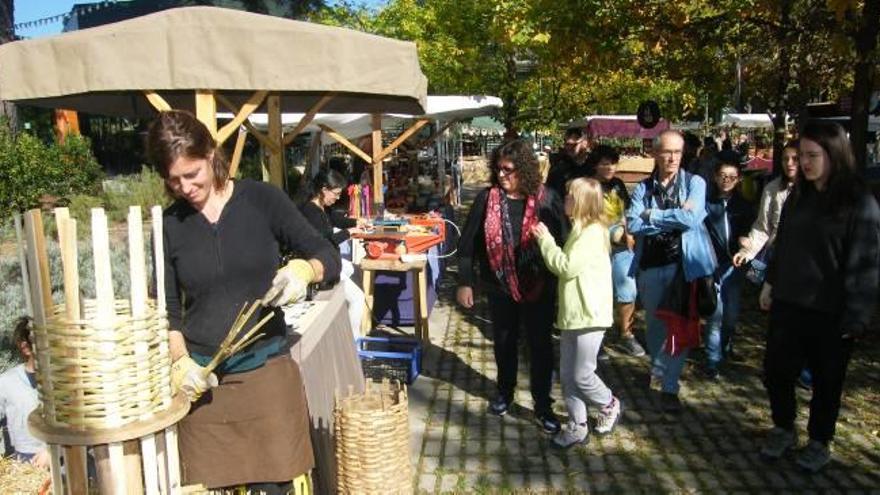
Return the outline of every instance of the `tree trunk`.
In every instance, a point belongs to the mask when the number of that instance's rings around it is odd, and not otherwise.
[[[773,142],[773,171],[775,175],[781,172],[782,162],[782,153],[785,142],[786,121],[785,117],[788,109],[788,93],[791,77],[791,59],[789,45],[787,41],[790,23],[791,5],[791,0],[783,0],[780,4],[780,25],[776,32],[777,43],[780,48],[777,88],[773,122],[774,129]]]
[[[505,129],[504,140],[512,139],[518,134],[518,130],[516,122],[519,111],[519,106],[517,96],[517,74],[515,57],[510,53],[505,59],[505,82],[504,89],[502,93],[503,106],[501,110],[502,118]]]
[[[852,98],[850,137],[859,171],[865,171],[867,154],[868,106],[873,85],[875,65],[878,59],[877,54],[877,43],[880,32],[880,1],[866,1],[863,6],[860,25],[855,40],[857,59],[854,72],[854,84]]]
[[[0,45],[15,40],[14,29],[14,0],[0,0]],[[6,101],[0,100],[0,118],[5,118],[14,133],[18,127],[18,118],[16,108],[14,104]]]

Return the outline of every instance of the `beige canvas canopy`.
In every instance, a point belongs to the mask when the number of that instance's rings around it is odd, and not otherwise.
[[[221,143],[231,136],[253,111],[263,107],[270,116],[269,135],[254,134],[276,157],[269,162],[273,182],[280,184],[282,172],[281,149],[293,139],[282,136],[280,112],[303,112],[307,121],[317,113],[425,113],[427,80],[420,70],[415,44],[350,30],[215,7],[188,7],[172,9],[117,23],[48,37],[0,45],[0,99],[47,108],[62,108],[103,115],[150,118],[159,110],[174,108],[192,110],[215,134]],[[218,131],[215,117],[218,104],[237,116]]]

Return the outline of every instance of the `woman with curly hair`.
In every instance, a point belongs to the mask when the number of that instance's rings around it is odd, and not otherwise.
[[[538,245],[530,230],[540,222],[544,223],[558,244],[564,239],[567,229],[562,203],[557,194],[542,185],[538,162],[529,145],[519,139],[496,148],[491,159],[491,185],[479,193],[473,204],[459,243],[459,284],[456,300],[466,309],[474,306],[475,265],[479,266],[479,279],[486,294],[493,326],[494,350],[497,369],[497,397],[490,403],[489,412],[499,416],[506,414],[513,401],[518,365],[517,346],[521,323],[524,327],[531,359],[530,382],[537,421],[546,433],[558,433],[561,425],[552,412],[550,394],[553,365],[551,334],[554,311],[556,281],[544,265]]]

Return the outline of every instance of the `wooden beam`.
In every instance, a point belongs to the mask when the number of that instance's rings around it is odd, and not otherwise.
[[[195,97],[195,112],[197,119],[201,121],[208,129],[213,137],[217,140],[216,107],[216,102],[213,90],[201,90],[196,90]]]
[[[367,163],[372,163],[372,158],[362,150],[329,126],[323,124],[319,124],[319,127],[333,139],[347,148]]]
[[[283,136],[282,146],[288,146],[303,130],[313,120],[316,115],[336,94],[330,94],[321,98],[304,116],[294,129]]]
[[[262,103],[269,92],[262,90],[256,92],[244,103],[235,116],[232,121],[223,126],[217,133],[217,137],[218,145],[222,145],[242,124]]]
[[[261,132],[252,125],[249,120],[244,120],[243,123],[248,132],[252,135],[264,146],[271,150],[280,149],[277,144],[272,142],[265,133]],[[237,110],[233,104],[225,97],[219,94],[215,94],[216,101],[226,109],[232,112],[236,112]]]
[[[402,133],[387,147],[380,152],[377,158],[379,161],[383,160],[403,143],[417,132],[430,121],[426,119],[420,119]]]
[[[424,140],[419,142],[416,146],[416,149],[418,149],[431,144],[448,129],[454,124],[459,122],[458,120],[454,120],[448,122]]]
[[[248,132],[239,127],[239,131],[230,164],[229,177],[234,178],[237,173],[243,151],[243,147],[245,143]]]
[[[270,183],[284,189],[285,183],[285,175],[282,139],[282,129],[280,99],[279,95],[276,93],[267,97],[268,135],[269,140],[277,145],[275,148],[270,150],[269,157],[269,167]]]
[[[172,109],[171,105],[162,97],[155,91],[150,90],[148,91],[144,91],[144,94],[148,101],[154,108],[160,112],[168,111]]]
[[[373,171],[373,201],[374,205],[378,205],[384,203],[383,186],[382,160],[381,159],[382,121],[381,114],[373,114],[371,119],[372,125],[371,140],[372,138],[372,160],[371,160]]]

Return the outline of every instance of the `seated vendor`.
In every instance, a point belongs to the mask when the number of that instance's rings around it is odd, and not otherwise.
[[[306,200],[299,205],[303,215],[317,231],[336,246],[350,238],[351,234],[369,225],[367,219],[363,218],[354,219],[346,217],[342,212],[331,208],[338,200],[343,190],[348,184],[342,175],[331,169],[321,169],[318,173],[310,182],[304,195]],[[344,288],[348,305],[349,318],[354,337],[358,337],[365,306],[365,297],[363,291],[351,278],[354,273],[354,268],[350,261],[343,259],[340,279]]]

